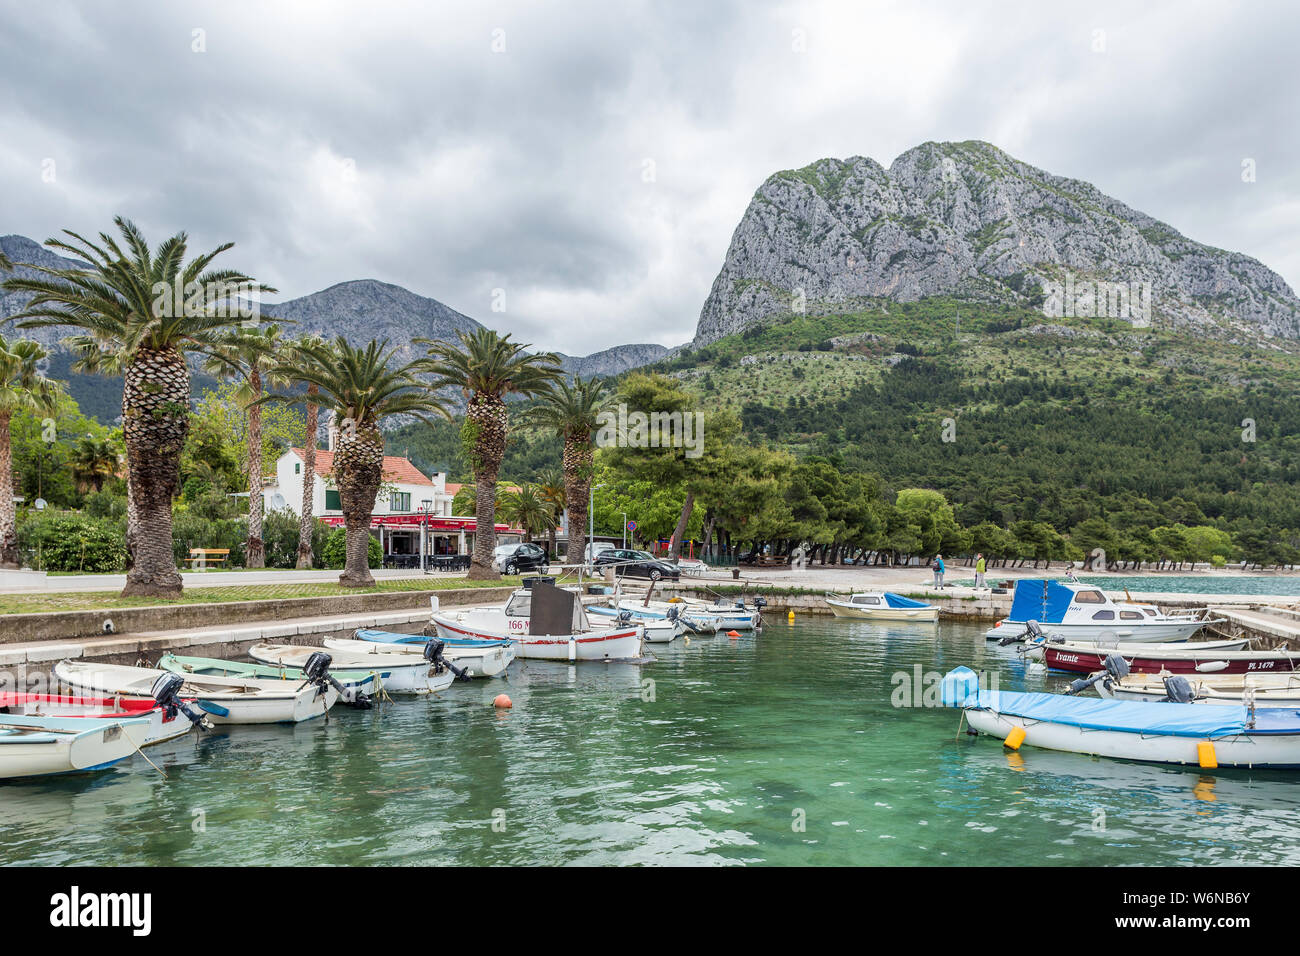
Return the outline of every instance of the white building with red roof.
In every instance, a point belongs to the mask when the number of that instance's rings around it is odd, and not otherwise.
[[[428,558],[468,554],[472,548],[475,517],[452,515],[452,502],[459,485],[448,487],[444,473],[427,476],[405,457],[384,456],[382,483],[372,513],[371,531],[383,546],[387,564],[415,564],[421,555]],[[275,463],[275,477],[266,481],[263,492],[265,510],[287,510],[300,515],[303,498],[305,448],[289,448]],[[312,488],[311,514],[334,527],[344,524],[338,489],[333,479],[334,451],[317,449]],[[508,541],[522,533],[498,522],[495,530]],[[421,542],[421,528],[425,533]]]

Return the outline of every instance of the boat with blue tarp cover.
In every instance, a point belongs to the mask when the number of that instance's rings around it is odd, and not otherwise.
[[[890,592],[856,592],[846,601],[828,593],[825,599],[836,617],[889,621],[913,621],[932,622],[938,619],[939,607]]]
[[[1036,622],[1049,636],[1060,637],[1072,642],[1100,642],[1149,643],[1186,641],[1207,624],[1221,623],[1220,619],[1209,618],[1207,608],[1197,608],[1175,614],[1163,612],[1155,605],[1129,601],[1115,602],[1098,587],[1074,582],[1035,578],[1016,581],[1010,614],[985,633],[988,639],[1008,640],[1025,636],[1030,622]]]
[[[969,668],[959,667],[945,675],[941,684],[942,704],[961,709],[972,730],[1004,739],[1006,746],[1017,749],[1024,745],[1112,758],[1185,765],[1300,769],[1300,710],[1278,707],[1230,706],[1207,707],[1189,703],[1112,700],[1036,692],[1016,692],[982,687],[979,676]]]

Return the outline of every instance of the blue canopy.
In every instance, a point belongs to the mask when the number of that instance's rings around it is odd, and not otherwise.
[[[373,629],[356,629],[355,633],[356,639],[378,643],[407,644],[425,644],[434,639],[428,636],[391,632]],[[439,638],[445,645],[459,647],[488,647],[509,644],[508,640],[500,640],[465,638]]]
[[[1156,736],[1172,736],[1217,739],[1245,734],[1300,735],[1300,711],[1289,708],[1258,708],[1254,728],[1248,727],[1250,716],[1246,707],[1103,699],[1044,693],[1028,693],[977,688],[973,680],[975,674],[966,668],[958,668],[945,677],[945,704],[988,710],[1028,720],[1045,721],[1092,730],[1118,731]]]
[[[932,606],[927,603],[907,598],[891,592],[884,592],[884,597],[887,605],[892,608],[904,609],[911,608],[928,608]]]
[[[1073,598],[1074,591],[1054,580],[1040,579],[1022,579],[1016,582],[1012,607],[1007,620],[1013,623],[1025,623],[1031,620],[1044,624],[1062,624],[1063,617]]]

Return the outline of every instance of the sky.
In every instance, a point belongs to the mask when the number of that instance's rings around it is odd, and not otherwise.
[[[278,288],[280,301],[353,279],[376,279],[404,286],[541,348],[581,355],[626,342],[687,342],[748,202],[767,175],[827,157],[869,156],[885,164],[922,141],[983,139],[1048,172],[1084,180],[1201,242],[1253,256],[1300,286],[1300,136],[1295,41],[1300,34],[1300,5],[1277,3],[944,3],[618,2],[253,2],[0,0],[0,231],[42,240],[65,228],[94,233],[126,214],[155,242],[185,229],[195,250],[236,242],[220,261]]]

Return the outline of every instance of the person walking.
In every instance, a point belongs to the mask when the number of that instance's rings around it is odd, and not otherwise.
[[[932,567],[934,574],[934,587],[942,589],[944,586],[943,581],[945,570],[944,562],[941,555],[936,555]]]
[[[985,582],[986,562],[982,553],[977,553],[975,565],[975,589],[985,588]]]

